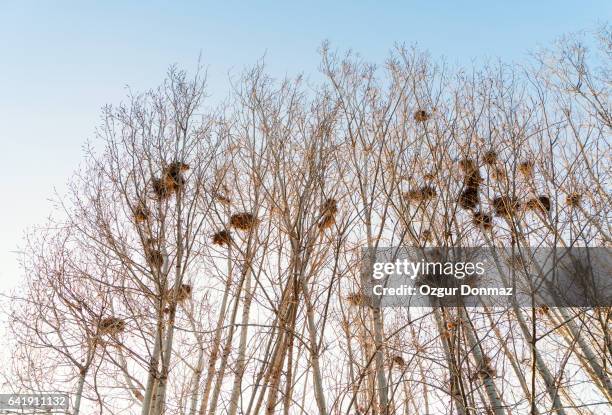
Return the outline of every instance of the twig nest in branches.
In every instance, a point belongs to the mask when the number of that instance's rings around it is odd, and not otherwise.
[[[242,212],[243,213],[238,213],[231,215],[230,220],[230,226],[240,230],[250,230],[256,226],[260,222],[255,216],[250,213]]]
[[[483,182],[483,178],[482,178],[478,169],[475,169],[466,174],[464,178],[464,186],[470,188],[478,188]]]
[[[480,211],[473,213],[472,221],[474,225],[479,227],[481,226],[486,230],[490,230],[493,226],[493,217],[490,215]]]
[[[320,231],[330,228],[335,224],[335,215],[331,214],[325,214],[321,219],[317,225]]]
[[[337,212],[337,202],[336,200],[332,198],[328,198],[323,204],[320,209],[321,215],[335,215]]]
[[[582,199],[581,195],[577,192],[573,192],[566,196],[566,202],[570,207],[575,208],[580,207]]]
[[[493,169],[494,170],[490,173],[490,177],[494,180],[501,182],[505,181],[507,176],[505,170],[501,167],[497,167]]]
[[[362,306],[367,304],[367,299],[365,295],[361,292],[360,291],[349,294],[346,298],[346,299],[350,305],[355,306]]]
[[[457,320],[452,320],[446,321],[446,329],[450,331],[456,330],[461,323],[462,323],[461,319],[455,319]]]
[[[185,180],[182,173],[188,171],[190,167],[188,164],[178,161],[174,161],[164,168],[163,171],[162,178],[165,184],[165,186],[170,192],[180,190],[185,184]]]
[[[526,160],[519,163],[518,168],[519,173],[528,178],[533,176],[534,168],[534,162],[530,160]]]
[[[212,243],[216,245],[223,246],[229,246],[232,240],[230,231],[225,230],[221,230],[212,235]]]
[[[411,190],[404,192],[404,199],[409,203],[413,203],[422,201],[421,193],[419,189],[411,189]]]
[[[187,284],[181,284],[177,291],[175,288],[170,288],[167,292],[167,297],[169,301],[173,300],[177,303],[181,303],[190,298],[191,297],[192,289],[191,285]]]
[[[417,110],[414,114],[414,120],[417,122],[425,122],[430,118],[430,114],[426,111],[421,109],[419,110]]]
[[[134,211],[134,218],[135,222],[140,223],[146,221],[148,218],[150,213],[146,205],[142,202],[140,202]]]
[[[479,193],[477,187],[468,187],[463,190],[458,199],[458,202],[461,207],[467,210],[474,210],[479,202]]]
[[[168,175],[164,176],[164,181],[166,182],[166,186],[174,191],[178,191],[180,189],[185,185],[186,181],[184,177],[180,174],[176,176],[170,176]]]
[[[549,308],[547,305],[543,305],[541,306],[536,308],[536,310],[539,315],[546,316],[549,312]]]
[[[423,202],[431,200],[437,196],[437,192],[434,186],[429,185],[425,185],[418,189],[413,189],[406,192],[404,194],[405,199],[410,203],[413,202]]]
[[[222,194],[218,193],[215,196],[215,200],[221,204],[227,206],[228,206],[232,203],[231,202],[230,198]]]
[[[402,356],[398,355],[394,355],[396,356],[393,356],[391,362],[392,366],[395,366],[400,368],[404,368],[406,365],[405,361]]]
[[[469,174],[477,170],[477,165],[473,159],[469,158],[464,158],[459,161],[459,166],[464,173]]]
[[[430,185],[425,185],[420,188],[420,192],[421,198],[424,201],[428,201],[436,197],[437,193],[436,188]]]
[[[498,157],[497,153],[493,150],[488,150],[483,156],[483,162],[487,165],[492,166],[496,164]]]
[[[175,177],[179,176],[180,174],[185,172],[189,170],[190,168],[189,164],[184,163],[179,161],[174,161],[168,165],[164,171],[164,174],[167,175]]]
[[[112,317],[107,317],[100,320],[98,324],[98,335],[116,335],[124,331],[126,326],[125,321],[117,317],[111,316]]]
[[[514,215],[520,207],[520,203],[515,197],[507,196],[500,196],[493,199],[493,207],[497,215],[504,217],[510,217]]]
[[[147,260],[152,267],[155,268],[160,268],[163,264],[163,257],[162,253],[158,250],[154,249],[148,249],[147,252],[146,256]]]
[[[549,212],[551,209],[551,202],[549,197],[543,195],[536,198],[529,199],[525,204],[525,209],[528,210]]]
[[[157,178],[153,178],[151,184],[152,182],[152,189],[156,197],[161,200],[169,198],[175,190],[173,183],[168,181],[164,179]]]

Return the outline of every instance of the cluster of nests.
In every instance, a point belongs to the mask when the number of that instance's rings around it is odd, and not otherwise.
[[[177,192],[184,187],[186,181],[182,174],[189,170],[190,166],[182,162],[176,161],[163,168],[162,175],[160,178],[153,178],[152,183],[152,188],[155,195],[160,199],[164,199],[170,197],[173,193]]]
[[[183,188],[186,182],[183,173],[189,170],[190,166],[188,164],[176,161],[170,164],[163,169],[161,177],[159,178],[154,177],[151,182],[153,192],[157,199],[162,200],[169,197]],[[150,211],[146,205],[145,201],[141,200],[134,209],[133,212],[134,220],[138,223],[146,221],[150,215]]]
[[[98,335],[110,335],[112,336],[117,335],[125,330],[126,324],[124,320],[120,318],[113,316],[109,316],[111,317],[106,317],[100,320],[98,324],[97,331]]]
[[[485,229],[491,229],[493,225],[493,218],[492,214],[475,210],[480,202],[480,186],[483,181],[478,167],[473,159],[466,158],[459,162],[460,167],[464,174],[463,184],[464,184],[463,190],[458,199],[458,204],[463,208],[473,212],[472,219],[473,223],[477,226],[481,226]],[[506,218],[510,218],[517,214],[520,210],[547,213],[551,211],[551,201],[549,196],[543,195],[531,198],[521,203],[516,197],[507,195],[496,196],[492,201],[493,213],[498,216]],[[533,177],[534,167],[534,162],[530,160],[520,162],[517,168],[520,174],[526,177]],[[494,167],[497,165],[498,157],[494,151],[490,150],[485,153],[483,157],[483,162],[490,167]],[[580,195],[573,193],[567,197],[566,201],[570,207],[577,207],[580,203]]]
[[[229,221],[229,227],[241,231],[249,231],[256,227],[260,222],[260,220],[252,214],[247,212],[239,212],[231,215]],[[337,207],[337,203],[335,199],[330,198],[323,203],[320,210],[321,219],[318,223],[318,227],[321,231],[332,226],[335,222],[335,217],[338,210]],[[212,235],[212,244],[220,246],[229,246],[233,240],[231,232],[226,229],[218,231]]]
[[[487,213],[476,209],[480,203],[480,188],[484,181],[481,175],[478,165],[474,159],[466,158],[459,161],[459,166],[463,174],[463,188],[457,200],[460,207],[472,212],[472,221],[476,226],[491,229],[493,225],[493,214],[506,218],[510,218],[517,214],[520,210],[547,213],[551,211],[551,201],[548,196],[542,195],[531,198],[522,203],[516,197],[505,195],[495,197],[492,201],[493,213]],[[404,193],[404,198],[410,203],[422,203],[427,202],[437,197],[437,190],[431,185],[427,184],[419,188],[412,189]],[[529,159],[518,164],[518,170],[524,177],[532,177],[535,163]],[[497,168],[498,156],[496,152],[489,150],[483,156],[483,163],[489,166]],[[575,192],[568,195],[566,199],[568,206],[575,208],[581,205],[581,195]],[[427,232],[422,236],[427,240],[431,234]],[[498,170],[503,173],[503,169]]]
[[[259,223],[259,219],[252,214],[247,212],[239,212],[231,215],[229,221],[229,227],[243,231],[249,231],[256,227]],[[221,246],[229,246],[233,239],[230,231],[225,229],[219,231],[212,235],[212,243]]]
[[[506,173],[503,167],[498,164],[499,158],[497,153],[493,150],[489,150],[482,156],[483,163],[491,169],[490,173],[490,177],[498,181],[502,181],[506,179]],[[529,179],[533,178],[535,163],[531,160],[523,160],[518,164],[517,169],[520,174],[526,178]]]

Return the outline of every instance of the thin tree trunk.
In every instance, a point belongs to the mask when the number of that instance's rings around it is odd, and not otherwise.
[[[78,383],[77,386],[77,390],[75,395],[74,410],[73,414],[75,415],[79,415],[80,411],[82,396],[84,387],[85,379],[87,371],[84,368],[80,370]]]
[[[327,413],[324,391],[323,392],[322,377],[319,363],[318,348],[318,344],[316,336],[316,326],[314,320],[314,311],[310,296],[306,283],[302,280],[302,288],[304,295],[306,304],[307,320],[308,334],[309,334],[311,362],[313,369],[313,381],[315,388],[315,399],[320,413],[325,414]]]
[[[208,401],[213,379],[215,377],[217,357],[220,349],[222,332],[230,290],[232,280],[231,279],[231,246],[228,249],[227,269],[228,269],[226,284],[217,320],[212,349],[209,359],[206,380],[200,405],[199,415],[206,415],[208,407]]]
[[[459,377],[460,377],[460,373],[455,362],[455,358],[446,338],[442,336],[441,341],[449,369],[450,393],[453,401],[456,405],[458,415],[467,415],[466,400],[461,388]],[[438,330],[441,335],[446,331],[445,326],[441,315],[441,311],[438,306],[434,306],[433,313]]]
[[[237,411],[240,394],[241,390],[242,378],[244,374],[246,365],[246,349],[249,321],[249,316],[251,301],[251,281],[250,270],[247,270],[245,280],[245,295],[241,320],[241,332],[240,336],[234,381],[233,387],[230,400],[230,407],[228,413],[230,415],[235,415]]]
[[[459,318],[466,323],[462,326],[467,337],[469,344],[477,365],[477,369],[484,372],[482,377],[486,392],[493,411],[497,415],[504,415],[503,405],[495,387],[491,373],[491,368],[489,362],[482,347],[482,343],[477,339],[470,320],[464,308],[459,308]]]
[[[149,364],[149,369],[145,393],[142,405],[141,415],[149,415],[153,398],[156,381],[161,349],[162,335],[162,326],[161,317],[158,317],[154,347],[152,353]]]

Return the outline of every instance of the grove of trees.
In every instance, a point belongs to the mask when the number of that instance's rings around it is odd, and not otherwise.
[[[522,246],[526,247],[611,246],[611,80],[612,35],[606,26],[592,39],[568,38],[537,54],[524,66],[489,64],[467,70],[449,67],[412,48],[397,47],[379,67],[353,54],[321,49],[321,81],[270,78],[261,64],[235,78],[229,99],[213,109],[206,102],[206,73],[201,68],[191,75],[172,66],[161,87],[127,97],[126,103],[104,107],[95,142],[103,149],[86,148],[85,162],[70,180],[68,195],[58,198],[53,219],[28,234],[23,247],[24,287],[12,294],[10,324],[14,347],[12,365],[1,370],[15,392],[52,391],[71,393],[73,414],[209,415],[218,414],[609,414],[612,410],[610,308],[509,307],[505,308],[379,308],[368,305],[359,287],[363,249],[390,246]]]

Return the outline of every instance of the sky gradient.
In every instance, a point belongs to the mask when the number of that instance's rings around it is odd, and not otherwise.
[[[610,19],[612,7],[611,1],[522,1],[502,2],[482,1],[460,2],[451,1],[391,2],[358,1],[296,2],[281,1],[235,2],[225,1],[207,2],[125,2],[108,0],[103,2],[36,2],[22,1],[3,4],[0,9],[0,170],[0,194],[3,200],[0,206],[0,292],[18,283],[20,273],[14,253],[26,228],[42,223],[53,207],[48,201],[55,188],[61,193],[69,176],[82,160],[82,144],[93,137],[93,130],[100,120],[100,107],[107,103],[117,103],[125,97],[127,84],[137,91],[154,87],[161,81],[168,66],[174,63],[189,70],[194,68],[200,51],[208,71],[211,102],[225,98],[229,87],[228,75],[251,65],[264,55],[269,72],[276,76],[317,73],[319,59],[317,50],[323,40],[329,40],[333,48],[343,49],[352,48],[371,61],[382,62],[395,42],[416,43],[435,57],[445,57],[451,63],[469,64],[472,59],[500,58],[506,61],[522,62],[531,50],[548,45],[562,34],[594,28]]]

